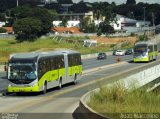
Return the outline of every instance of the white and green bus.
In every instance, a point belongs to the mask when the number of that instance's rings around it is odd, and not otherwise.
[[[75,84],[82,73],[82,68],[81,55],[79,52],[71,50],[65,50],[63,51],[59,51],[41,52],[23,53],[19,53],[11,55],[8,63],[7,74],[9,84],[8,85],[8,92],[41,92],[46,93],[47,89],[54,88],[52,87],[57,87],[61,88],[63,84],[69,83],[72,82]]]
[[[154,60],[156,60],[158,56],[157,45],[156,43],[146,42],[137,42],[134,47],[134,51],[133,60],[135,62],[148,62]]]

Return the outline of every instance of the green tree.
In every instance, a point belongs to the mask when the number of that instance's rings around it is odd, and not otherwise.
[[[105,22],[101,22],[99,25],[99,31],[101,31],[101,33],[106,34],[114,33],[115,32],[113,27],[112,26],[107,23],[109,22],[103,21]]]
[[[82,32],[89,33],[95,33],[97,31],[97,27],[93,21],[91,21],[89,17],[85,17],[80,23],[80,28]]]
[[[0,21],[5,21],[5,14],[1,13],[0,14]]]
[[[4,25],[8,27],[12,27],[14,23],[14,18],[10,17],[12,18],[6,18],[7,23]]]
[[[148,41],[148,39],[147,35],[143,34],[145,35],[140,35],[138,39],[140,40],[138,41]]]
[[[0,12],[3,12],[9,9],[13,8],[17,6],[17,0],[0,0]],[[33,7],[38,6],[36,5],[40,4],[40,0],[19,0],[19,6],[28,5],[32,6]]]
[[[32,16],[33,12],[31,7],[27,6],[18,6],[20,7],[16,7],[10,10],[11,12],[11,17],[15,17],[15,16],[19,19],[28,17]]]
[[[60,4],[73,4],[73,1],[71,0],[58,0],[56,1]]]
[[[68,21],[67,19],[63,19],[61,25],[61,26],[66,27],[67,27]]]
[[[0,33],[6,33],[8,31],[2,27],[0,27]]]
[[[41,23],[41,29],[42,27],[40,34],[38,35],[43,35],[49,32],[51,27],[52,27],[52,25],[53,17],[54,17],[52,13],[48,10],[43,8],[33,8],[33,16],[30,16],[41,21],[42,25]]]
[[[17,20],[13,26],[14,32],[16,33],[16,37],[17,41],[21,42],[26,40],[31,41],[32,41],[39,36],[38,35],[38,34],[41,30],[41,21],[37,19],[29,18],[25,18]]]
[[[71,11],[75,13],[85,13],[91,10],[92,9],[92,5],[81,2],[78,3],[73,5],[69,8],[69,11]]]
[[[134,0],[127,0],[126,3],[128,5],[132,5],[136,4],[136,1]]]

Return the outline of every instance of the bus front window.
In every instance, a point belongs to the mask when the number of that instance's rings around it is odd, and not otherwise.
[[[144,53],[142,52],[147,52],[148,48],[147,50],[147,46],[135,46],[134,51],[135,52]]]
[[[35,65],[34,63],[11,63],[9,64],[8,73],[8,79],[13,80],[11,79],[15,80],[13,79],[18,80],[24,79],[27,80],[33,80],[37,78],[36,74],[36,70]]]

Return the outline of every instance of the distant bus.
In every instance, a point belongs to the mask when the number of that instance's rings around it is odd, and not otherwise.
[[[81,54],[78,52],[71,50],[67,50],[63,51],[58,51],[42,52],[22,53],[15,54],[11,55],[11,56],[8,63],[7,74],[8,79],[9,83],[8,88],[8,92],[38,92],[43,91],[41,92],[46,93],[48,88],[49,89],[54,87],[58,87],[61,88],[63,84],[69,83],[72,82],[75,84],[82,73],[82,69]]]
[[[136,62],[148,62],[154,60],[156,60],[158,56],[157,45],[157,44],[149,42],[139,42],[135,44],[134,48],[134,52],[133,61]]]

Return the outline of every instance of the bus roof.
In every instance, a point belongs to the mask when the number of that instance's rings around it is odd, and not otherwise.
[[[61,53],[65,54],[63,53],[70,54],[79,54],[80,52],[72,50],[67,49],[65,50],[55,50],[54,52]]]
[[[79,52],[71,50],[53,50],[55,51],[41,52],[36,52],[22,53],[11,54],[10,56],[10,60],[28,60],[26,59],[31,60],[37,60],[37,58],[45,57],[52,56],[63,55],[65,53],[69,54],[73,54],[77,53],[75,54],[79,53]]]
[[[134,43],[136,44],[134,45],[145,44],[147,45],[152,44],[157,44],[152,42],[146,41],[147,42],[143,41],[141,42]]]

